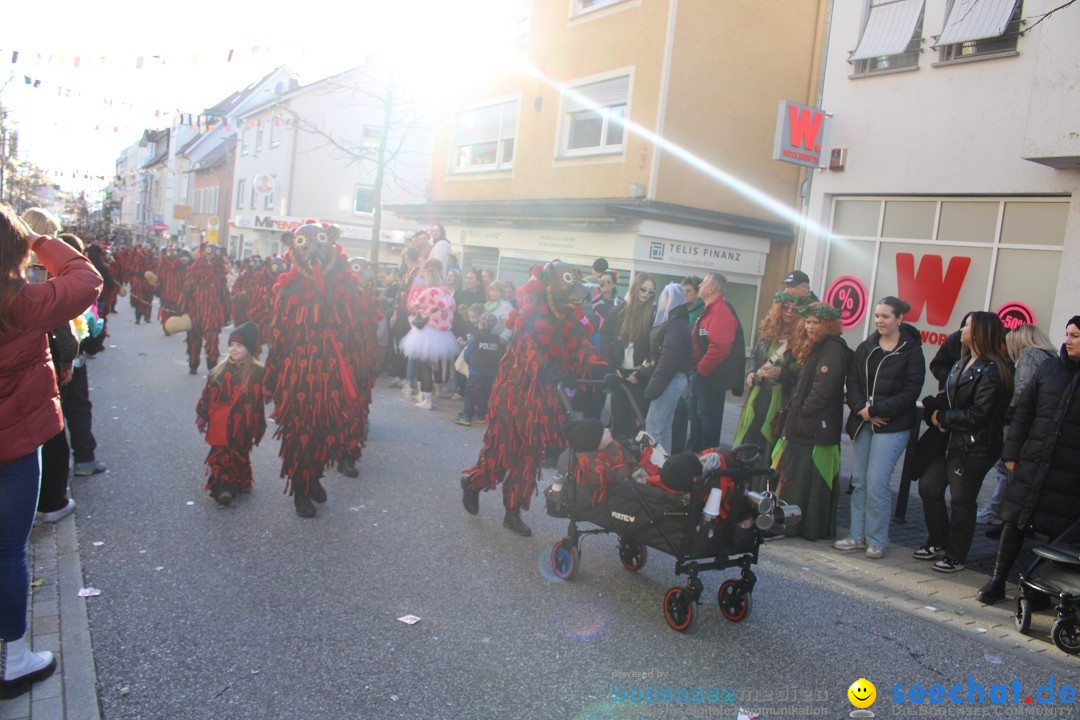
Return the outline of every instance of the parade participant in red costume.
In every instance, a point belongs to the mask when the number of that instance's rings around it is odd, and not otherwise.
[[[274,256],[265,260],[255,274],[248,298],[248,320],[254,323],[257,327],[266,328],[271,326],[274,309],[274,287],[279,277],[290,269],[290,264],[282,257]]]
[[[168,248],[163,252],[157,267],[157,283],[154,288],[160,299],[158,314],[158,319],[163,328],[169,318],[180,314],[180,308],[184,279],[188,266],[191,262],[191,256],[188,251],[175,248]]]
[[[211,369],[217,364],[220,354],[219,337],[222,327],[227,324],[230,316],[228,291],[226,278],[227,264],[222,249],[215,244],[203,243],[199,247],[194,260],[186,272],[181,301],[181,311],[191,319],[186,340],[190,374],[196,374],[203,345],[205,349],[207,369]]]
[[[528,510],[541,470],[541,462],[546,450],[564,446],[561,428],[565,421],[565,411],[557,395],[557,383],[564,378],[580,378],[603,373],[606,367],[588,339],[593,329],[582,321],[583,313],[580,303],[585,297],[579,269],[557,260],[548,264],[522,287],[518,296],[520,309],[512,312],[507,322],[514,334],[501,361],[490,401],[488,426],[476,465],[466,471],[461,480],[465,510],[474,515],[479,512],[479,494],[481,490],[493,490],[502,482],[505,513],[503,526],[520,535],[529,536],[531,531],[520,518],[520,509]]]
[[[196,407],[196,424],[211,448],[206,459],[208,481],[204,487],[220,505],[228,505],[238,493],[251,492],[253,481],[250,460],[251,449],[261,441],[266,429],[262,383],[265,369],[256,361],[260,348],[257,326],[249,322],[236,328],[229,336],[228,356],[210,372],[206,385]]]
[[[356,285],[355,300],[357,304],[354,310],[355,323],[354,332],[349,337],[350,347],[347,359],[353,367],[360,400],[357,408],[359,431],[357,451],[365,445],[368,431],[368,419],[373,389],[378,373],[378,346],[376,336],[378,323],[382,316],[375,303],[374,280],[365,257],[348,258],[348,270]],[[360,452],[348,452],[337,461],[336,470],[347,477],[354,478],[360,476],[356,464]]]
[[[241,261],[241,269],[239,274],[230,289],[230,306],[234,324],[239,325],[251,320],[250,311],[253,293],[258,282],[258,278],[263,262],[261,256],[255,255]]]
[[[145,272],[153,270],[157,262],[153,248],[148,243],[142,243],[131,251],[127,258],[127,273],[129,278],[130,292],[130,303],[135,311],[135,325],[140,324],[140,320],[144,320],[149,324],[154,291],[153,286],[147,278]]]
[[[280,277],[275,287],[276,298],[266,365],[265,385],[275,404],[276,438],[280,438],[281,476],[289,478],[285,490],[293,494],[297,515],[307,518],[316,516],[314,502],[325,502],[328,495],[319,481],[327,467],[344,457],[359,457],[361,390],[357,384],[354,360],[360,341],[356,309],[358,305],[357,286],[348,269],[346,257],[337,241],[340,229],[311,220],[298,227],[289,238],[291,269]]]

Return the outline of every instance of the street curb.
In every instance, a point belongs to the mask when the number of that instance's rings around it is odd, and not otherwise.
[[[1022,635],[1014,629],[1011,610],[1014,601],[1008,600],[995,606],[982,606],[974,597],[977,587],[969,587],[954,576],[935,577],[931,570],[919,585],[939,580],[951,583],[955,591],[945,595],[927,591],[923,587],[913,588],[903,583],[911,574],[892,564],[861,559],[835,551],[825,545],[819,548],[803,547],[798,540],[786,539],[774,549],[763,545],[763,559],[786,567],[795,574],[808,571],[828,584],[927,622],[931,622],[1003,653],[1028,652],[1026,660],[1053,672],[1074,675],[1080,672],[1080,665],[1038,635]],[[893,545],[888,549],[892,557],[908,557],[913,549]],[[849,561],[853,568],[839,572],[840,568],[834,567],[838,561]]]
[[[96,669],[86,607],[86,599],[78,596],[78,592],[83,586],[83,580],[75,520],[74,516],[71,522],[58,522],[57,535],[58,584],[60,601],[61,635],[60,644],[63,656],[62,670],[64,694],[65,717],[69,720],[101,720],[96,687]]]

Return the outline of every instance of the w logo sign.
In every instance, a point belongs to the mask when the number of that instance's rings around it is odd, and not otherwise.
[[[910,253],[897,253],[896,260],[898,295],[910,304],[911,309],[905,319],[912,323],[919,322],[924,306],[927,312],[926,324],[940,327],[948,325],[950,319],[971,262],[971,258],[959,256],[950,258],[947,270],[943,272],[943,256],[928,254],[923,256],[917,271],[915,267],[915,256]]]
[[[810,167],[819,167],[826,125],[826,113],[820,109],[788,101],[780,101],[774,142],[773,159]]]

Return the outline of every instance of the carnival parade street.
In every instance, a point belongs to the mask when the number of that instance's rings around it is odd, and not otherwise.
[[[919,688],[962,684],[965,705],[945,703],[950,712],[1001,718],[1031,697],[1039,717],[1066,717],[1063,688],[1076,687],[1080,666],[1049,643],[1045,626],[1023,637],[1012,629],[1011,602],[987,609],[970,599],[980,581],[915,575],[904,551],[887,566],[836,554],[826,544],[791,538],[768,542],[762,550],[752,612],[740,623],[725,621],[715,601],[717,586],[736,570],[701,575],[706,586],[689,632],[677,634],[665,624],[661,600],[675,580],[673,558],[656,552],[638,573],[622,568],[613,535],[586,539],[579,572],[571,582],[555,578],[549,561],[552,545],[566,533],[566,521],[546,516],[540,497],[524,515],[534,534],[525,539],[503,529],[499,493],[482,493],[478,517],[464,513],[458,479],[475,457],[484,430],[452,424],[452,403],[435,412],[418,411],[380,378],[372,407],[370,434],[354,480],[328,469],[324,484],[330,497],[314,519],[298,518],[278,476],[277,443],[270,432],[252,455],[254,489],[223,508],[203,491],[206,445],[194,426],[194,409],[206,375],[189,376],[182,337],[165,337],[156,325],[135,325],[129,311],[113,317],[106,351],[89,361],[99,453],[109,472],[71,479],[77,511],[57,525],[37,524],[31,539],[31,573],[47,581],[32,588],[32,614],[44,614],[57,594],[55,561],[45,553],[50,541],[60,547],[60,669],[29,696],[0,704],[1,717],[193,718],[516,718],[725,717],[840,716],[852,710],[847,688],[862,678],[876,685],[878,716],[918,712]],[[84,604],[91,644],[68,644]],[[81,560],[82,577],[64,579],[65,551]],[[73,705],[81,683],[84,698],[96,670],[95,702]],[[968,683],[985,688],[984,707],[972,709]],[[1007,685],[1008,704],[991,705],[990,688]],[[32,618],[36,642],[46,643],[44,618]],[[97,589],[97,596],[75,597],[81,588]],[[63,538],[77,537],[77,548],[65,548]]]

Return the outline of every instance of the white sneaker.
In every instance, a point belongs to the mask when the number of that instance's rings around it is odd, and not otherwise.
[[[402,396],[409,400],[415,399],[415,393],[414,389],[407,384],[402,386],[401,392]]]
[[[405,381],[401,378],[393,378],[387,387],[390,388],[397,389],[403,387]]]
[[[25,638],[4,642],[0,651],[0,699],[8,699],[16,697],[28,691],[33,683],[49,677],[56,669],[56,659],[50,651],[32,652],[27,648]]]
[[[75,508],[75,501],[69,498],[65,506],[57,510],[49,512],[41,513],[41,518],[43,522],[52,523],[58,522],[74,512]]]
[[[433,393],[429,392],[421,392],[419,395],[419,400],[413,405],[422,410],[432,410],[433,406],[432,397]]]
[[[863,550],[867,548],[867,545],[865,541],[852,538],[849,537],[836,541],[832,544],[833,548],[839,551],[844,551]]]
[[[868,545],[864,554],[867,558],[876,560],[884,557],[886,553],[885,549],[879,546]]]

